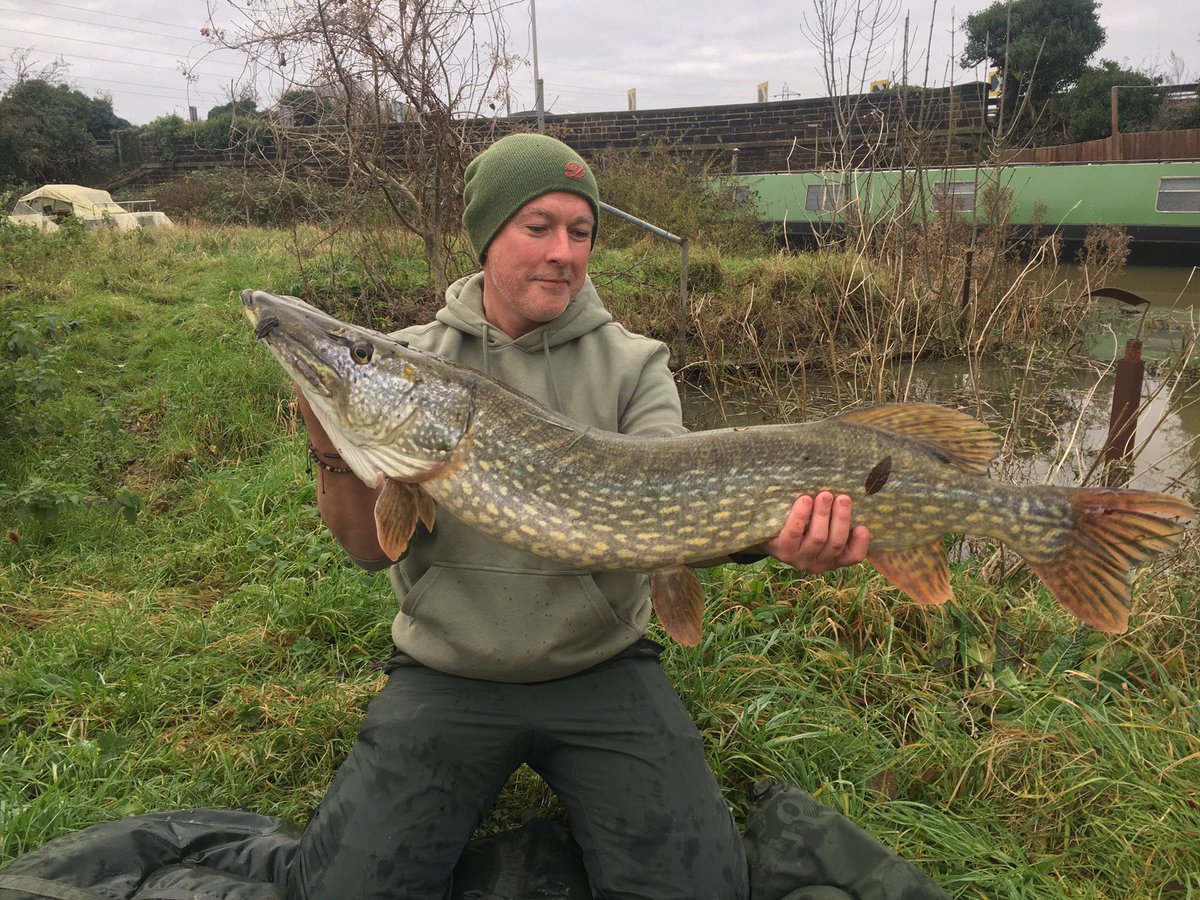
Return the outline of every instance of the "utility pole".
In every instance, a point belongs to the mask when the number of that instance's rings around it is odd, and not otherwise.
[[[542,81],[539,75],[537,43],[536,18],[536,9],[535,0],[530,0],[532,39],[532,49],[538,128],[539,133],[545,133],[544,97]]]
[[[1111,88],[1110,108],[1111,121],[1110,159],[1117,160],[1121,158],[1121,149],[1119,129],[1118,98],[1118,86],[1114,84]]]

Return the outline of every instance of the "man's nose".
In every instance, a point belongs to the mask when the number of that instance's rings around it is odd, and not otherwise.
[[[549,243],[547,247],[547,259],[557,261],[564,260],[568,258],[570,254],[570,237],[566,228],[555,228],[552,231]]]

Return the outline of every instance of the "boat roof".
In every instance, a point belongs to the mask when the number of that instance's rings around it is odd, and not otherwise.
[[[47,184],[21,197],[20,201],[30,202],[41,199],[55,200],[70,204],[75,207],[88,208],[102,207],[109,212],[120,212],[124,211],[112,198],[108,191],[70,184]]]

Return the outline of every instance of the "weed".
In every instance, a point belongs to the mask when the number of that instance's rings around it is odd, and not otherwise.
[[[21,404],[60,423],[35,439],[4,430],[0,480],[0,861],[103,819],[192,806],[242,808],[303,821],[322,796],[382,682],[395,603],[385,577],[355,569],[322,527],[287,381],[253,341],[235,294],[243,286],[316,294],[333,309],[380,325],[424,314],[417,246],[399,240],[376,247],[299,228],[289,233],[219,227],[142,236],[90,233],[69,253],[53,236],[15,237],[0,269],[10,292],[0,312],[26,359],[54,357],[55,392],[41,399],[28,389]],[[1143,898],[1187,892],[1200,868],[1200,742],[1195,534],[1188,534],[1180,551],[1138,578],[1131,632],[1111,639],[1082,629],[991,546],[955,554],[950,578],[958,601],[938,609],[916,608],[867,566],[807,576],[769,561],[707,570],[706,635],[695,650],[669,644],[663,662],[704,736],[710,765],[737,814],[745,813],[748,786],[767,775],[796,782],[923,867],[956,896]],[[749,380],[753,361],[795,357],[828,366],[827,336],[837,334],[841,387],[816,387],[816,369],[794,366],[788,378],[762,378],[755,405],[823,411],[874,390],[922,390],[901,354],[880,366],[873,355],[923,342],[952,347],[959,337],[937,337],[960,296],[961,262],[922,284],[941,287],[927,309],[892,324],[897,276],[879,260],[854,253],[742,257],[724,249],[705,249],[706,282],[687,320],[691,371],[706,346],[743,366],[711,367],[731,408],[731,372]],[[593,271],[618,318],[673,341],[678,298],[669,251],[639,245],[597,251]],[[1003,398],[960,383],[949,402],[990,412],[1014,445],[1058,449],[1062,413],[1084,414],[1033,365]],[[978,309],[980,352],[1057,330],[1049,304],[1037,316]],[[485,830],[517,824],[528,809],[556,811],[550,792],[524,769],[507,787]],[[1033,271],[1010,290],[1036,293]],[[375,282],[360,257],[390,273]],[[1001,293],[1002,277],[973,275]],[[1188,384],[1182,364],[1163,374]]]

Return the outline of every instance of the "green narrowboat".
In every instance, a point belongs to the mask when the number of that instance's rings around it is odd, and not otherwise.
[[[1029,164],[908,170],[834,170],[734,175],[729,178],[754,198],[761,220],[790,244],[804,246],[825,235],[837,235],[851,219],[861,218],[870,221],[894,218],[920,223],[948,213],[981,228],[1003,218],[1020,235],[1040,237],[1057,232],[1068,249],[1077,248],[1095,226],[1120,226],[1130,235],[1132,252],[1156,256],[1155,261],[1200,265],[1200,160],[1167,161]]]

